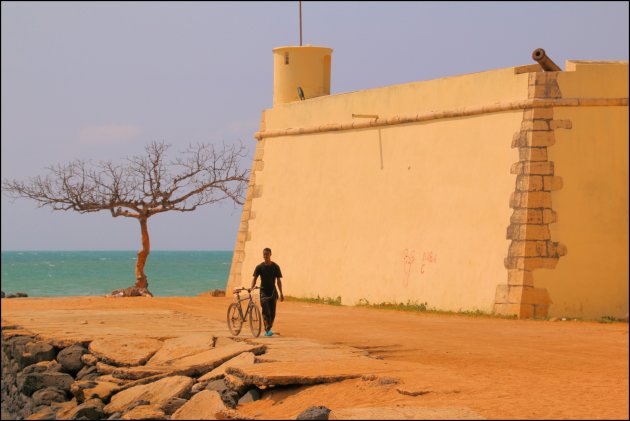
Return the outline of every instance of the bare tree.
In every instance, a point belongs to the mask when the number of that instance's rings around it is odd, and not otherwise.
[[[148,290],[148,280],[143,268],[151,250],[147,224],[148,218],[156,214],[169,211],[192,212],[200,206],[230,199],[236,204],[242,204],[248,181],[248,170],[239,168],[239,159],[246,155],[245,146],[225,146],[220,151],[212,145],[204,144],[190,145],[178,159],[167,162],[165,154],[170,146],[162,142],[153,142],[145,147],[145,155],[128,158],[123,166],[109,161],[90,164],[78,159],[67,164],[48,167],[49,174],[44,177],[38,176],[27,181],[3,180],[2,187],[7,195],[14,198],[28,198],[37,201],[40,207],[49,206],[54,210],[71,211],[86,213],[109,210],[113,217],[124,217],[135,218],[140,222],[142,247],[138,252],[135,286],[124,290],[117,290],[112,293],[122,292],[126,295],[152,295]]]

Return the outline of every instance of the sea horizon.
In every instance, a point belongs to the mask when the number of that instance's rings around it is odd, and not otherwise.
[[[6,293],[25,292],[30,297],[77,296],[105,295],[116,289],[126,288],[135,284],[135,268],[138,250],[1,250],[1,289]],[[148,278],[149,290],[156,296],[195,296],[203,292],[215,289],[225,289],[233,255],[232,250],[151,250],[145,265],[145,272]]]

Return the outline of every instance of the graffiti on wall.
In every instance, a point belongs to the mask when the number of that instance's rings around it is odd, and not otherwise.
[[[431,250],[422,252],[417,254],[417,259],[415,250],[404,249],[402,254],[403,256],[403,286],[408,288],[410,277],[411,279],[412,274],[422,276],[428,272],[432,265],[437,264],[437,254]],[[415,261],[417,260],[417,264],[414,266]]]
[[[415,255],[414,257],[415,251],[413,250],[410,251],[406,248],[403,252],[404,257],[403,258],[404,266],[403,285],[407,288],[408,284],[412,266],[415,260]]]

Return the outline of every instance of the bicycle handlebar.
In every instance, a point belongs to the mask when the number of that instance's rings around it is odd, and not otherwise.
[[[240,292],[245,290],[249,292],[256,289],[260,289],[261,288],[257,286],[253,288],[248,288],[244,287],[236,288],[233,290],[233,293],[236,294],[240,293]]]

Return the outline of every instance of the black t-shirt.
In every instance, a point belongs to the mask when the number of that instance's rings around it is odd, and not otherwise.
[[[279,266],[275,262],[271,262],[271,264],[267,265],[263,262],[256,267],[253,276],[256,277],[260,276],[261,280],[261,294],[266,296],[270,296],[274,295],[275,289],[275,282],[276,278],[282,278],[282,274]]]

